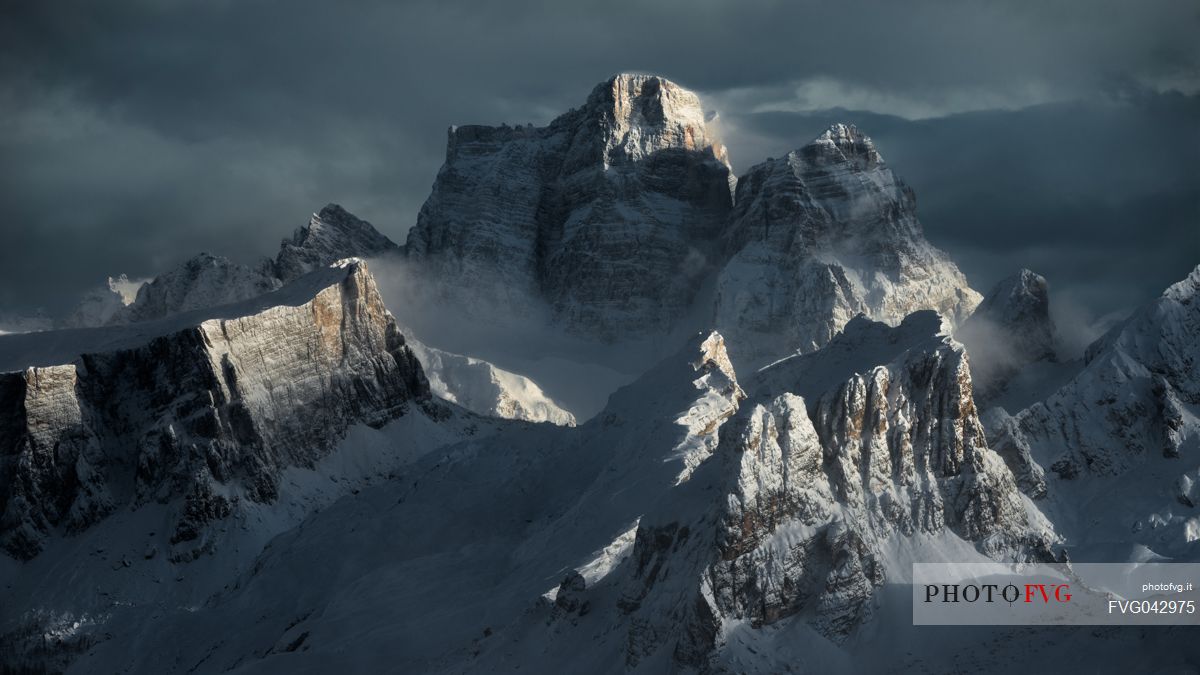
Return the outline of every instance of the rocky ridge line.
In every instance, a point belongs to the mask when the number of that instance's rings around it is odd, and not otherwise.
[[[0,433],[0,544],[11,555],[25,559],[35,556],[51,533],[83,531],[121,505],[151,502],[179,503],[179,514],[171,540],[181,560],[205,550],[205,524],[228,516],[241,499],[267,504],[275,498],[280,468],[311,465],[329,451],[351,425],[360,423],[378,426],[429,400],[428,382],[361,260],[351,260],[314,272],[244,308],[236,306],[142,326],[142,332],[127,336],[123,327],[73,332],[81,345],[46,354],[39,365],[0,374],[0,409],[7,410]],[[103,345],[99,351],[89,350],[88,339]],[[4,341],[30,340],[20,335],[0,338]]]

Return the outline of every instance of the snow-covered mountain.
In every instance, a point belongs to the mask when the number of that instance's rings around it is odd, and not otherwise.
[[[599,84],[581,107],[560,116],[544,128],[463,126],[450,128],[445,163],[407,241],[408,256],[424,262],[431,274],[448,282],[445,292],[455,301],[498,305],[517,316],[527,314],[531,298],[546,303],[557,320],[570,330],[609,339],[668,329],[687,311],[713,261],[714,245],[730,209],[733,177],[723,146],[709,133],[699,97],[662,77],[624,74]]]
[[[1027,269],[1022,269],[1016,274],[1002,280],[989,292],[970,317],[955,332],[955,337],[966,346],[971,356],[971,368],[976,387],[976,399],[982,410],[997,405],[1013,410],[1018,410],[1052,392],[1081,367],[1080,363],[1059,357],[1060,348],[1055,325],[1051,315],[1049,286],[1045,278]]]
[[[331,203],[312,216],[308,225],[297,229],[290,240],[284,240],[271,266],[274,277],[285,283],[316,269],[327,266],[335,261],[350,257],[368,258],[396,252],[400,248],[368,222],[358,218],[339,205]]]
[[[0,438],[0,547],[18,559],[36,557],[52,534],[84,531],[117,509],[158,501],[179,507],[169,538],[171,559],[181,561],[201,555],[211,543],[208,524],[230,517],[239,502],[268,503],[277,498],[279,471],[289,466],[309,466],[326,455],[353,424],[378,426],[429,400],[429,385],[361,261],[353,259],[313,273],[280,290],[241,304],[203,310],[130,326],[0,336],[0,408],[8,411]]]
[[[1200,267],[1172,287],[1088,348],[1083,369],[1057,392],[1010,417],[1000,412],[989,424],[995,448],[1037,492],[1045,492],[1054,521],[1081,546],[1130,548],[1139,545],[1160,556],[1194,558],[1200,534],[1200,493],[1197,488],[1200,477],[1200,371],[1200,274]]]
[[[654,75],[619,75],[597,86],[585,104],[542,127],[452,128],[445,163],[404,249],[336,205],[329,205],[255,268],[205,254],[143,286],[128,308],[113,289],[81,309],[80,323],[107,321],[105,326],[0,336],[0,671],[172,673],[209,672],[955,672],[1068,668],[1136,670],[1152,665],[1191,667],[1200,653],[1177,633],[1134,630],[969,628],[933,633],[913,624],[910,587],[913,562],[1200,560],[1200,267],[1090,347],[1082,363],[1060,361],[1046,280],[1024,269],[980,300],[956,266],[922,235],[912,192],[886,166],[870,139],[852,126],[835,125],[807,146],[754,167],[736,182],[697,95]],[[577,419],[533,380],[409,330],[408,324],[444,313],[460,313],[500,353],[523,341],[545,372],[588,363],[587,342],[630,375],[615,392],[585,367],[562,376],[609,397],[600,412]],[[384,305],[384,281],[436,303]],[[371,273],[394,265],[404,277],[377,281]]]
[[[126,301],[116,288],[127,288],[129,283],[111,279],[108,286],[87,294],[68,322],[67,327],[90,327],[151,321],[191,311],[212,308],[248,300],[277,289],[300,276],[344,258],[396,255],[401,249],[367,222],[358,218],[336,204],[329,204],[313,215],[307,226],[297,229],[292,238],[283,241],[275,260],[263,260],[253,268],[204,252],[139,287],[132,302]],[[412,347],[428,373],[434,394],[480,414],[516,419],[574,425],[574,416],[549,397],[529,378],[497,367],[481,359],[445,352],[413,340]]]
[[[1051,559],[1054,536],[1049,525],[1020,493],[1004,463],[988,449],[972,403],[970,378],[961,347],[944,336],[940,319],[933,311],[913,314],[896,328],[858,318],[824,350],[780,362],[746,381],[747,400],[720,430],[718,447],[656,509],[641,516],[629,559],[591,600],[589,617],[572,622],[573,631],[599,631],[598,621],[628,626],[623,653],[628,668],[652,661],[653,669],[706,666],[732,627],[747,624],[758,628],[781,623],[803,624],[837,645],[844,642],[873,616],[877,587],[909,577],[912,555],[893,552],[921,541],[927,556],[973,548],[997,559]],[[570,589],[573,603],[588,602],[586,587],[569,575],[558,593]]]
[[[369,223],[354,216],[337,204],[329,204],[313,215],[308,225],[297,229],[292,238],[283,242],[275,259],[261,261],[253,266],[243,265],[218,256],[202,253],[144,285],[126,311],[118,313],[103,323],[127,323],[157,319],[178,313],[246,300],[276,289],[306,273],[349,257],[369,257],[398,251],[399,247],[380,233]]]
[[[1050,314],[1050,296],[1047,282],[1045,278],[1027,269],[1022,269],[1018,273],[999,282],[985,297],[955,336],[966,344],[981,327],[976,326],[977,322],[989,322],[999,330],[1004,331],[1006,340],[1012,343],[1011,348],[1023,363],[1056,359],[1056,347],[1055,326]],[[975,351],[984,348],[982,344]]]
[[[926,242],[916,215],[914,194],[887,166],[869,138],[852,126],[836,124],[813,142],[784,156],[755,166],[739,179],[735,206],[723,241],[728,260],[716,281],[715,323],[735,346],[735,358],[759,365],[794,351],[808,352],[827,343],[849,320],[859,313],[893,325],[919,309],[935,309],[955,325],[968,317],[980,299],[948,256]]]
[[[239,302],[277,289],[282,285],[281,281],[268,273],[266,265],[253,268],[207,253],[201,253],[147,283],[138,291],[136,299],[123,311],[115,312],[107,321],[90,325],[114,325],[159,319],[184,312]]]
[[[684,325],[714,326],[729,338],[735,364],[759,367],[786,354],[819,348],[857,313],[895,325],[912,311],[935,308],[955,324],[966,318],[980,299],[951,260],[925,240],[916,216],[913,192],[889,170],[868,138],[852,126],[836,125],[811,143],[781,159],[765,161],[735,181],[724,150],[708,127],[700,98],[676,84],[656,76],[619,75],[597,86],[585,104],[542,127],[452,127],[446,161],[409,237],[406,250],[443,297],[479,305],[519,321],[541,304],[564,330],[612,342],[665,334]]]
[[[117,574],[99,576],[101,588],[123,599],[110,609],[87,607],[64,591],[51,601],[21,592],[17,605],[40,631],[73,616],[68,643],[84,645],[77,665],[102,671],[120,664],[137,672],[183,672],[191,668],[251,672],[397,668],[405,671],[492,672],[535,663],[542,671],[603,672],[632,669],[650,672],[701,667],[727,656],[728,636],[742,626],[816,636],[835,650],[872,624],[886,587],[903,581],[914,557],[1049,559],[1056,535],[1019,491],[1003,462],[985,447],[970,397],[970,379],[960,346],[945,337],[939,317],[925,312],[893,328],[860,318],[826,350],[788,360],[739,384],[720,334],[703,334],[612,397],[603,414],[576,428],[498,420],[464,438],[464,419],[414,406],[397,424],[420,436],[442,426],[443,445],[392,469],[396,477],[349,495],[276,538],[256,559],[237,564],[229,543],[185,564],[128,553],[137,511],[112,515],[108,530],[86,530],[20,567],[14,581],[22,589],[43,583],[59,556],[116,541]],[[163,590],[169,601],[133,595],[128,578],[160,577],[166,567],[191,580],[187,593],[211,589],[206,602],[187,605],[173,586]],[[282,503],[255,506],[257,518],[241,519],[243,544],[278,520]],[[21,655],[30,638],[10,625],[0,646]],[[351,434],[334,453],[361,454],[362,439]],[[69,589],[98,581],[67,581]]]

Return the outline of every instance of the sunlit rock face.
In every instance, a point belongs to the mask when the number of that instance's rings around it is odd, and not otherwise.
[[[310,466],[329,451],[353,423],[381,425],[429,398],[428,382],[386,308],[364,263],[352,260],[308,274],[281,290],[250,303],[129,328],[117,327],[51,334],[8,336],[5,341],[79,341],[77,350],[68,347],[29,360],[37,364],[0,375],[0,403],[5,411],[0,439],[0,543],[8,553],[21,559],[35,556],[52,533],[84,530],[118,507],[155,501],[179,506],[171,542],[177,559],[188,559],[206,550],[206,525],[232,514],[241,499],[265,504],[276,499],[279,472],[287,466]]]
[[[840,643],[875,613],[875,591],[888,579],[909,573],[887,553],[897,540],[956,541],[988,557],[1005,560],[1051,560],[1057,537],[1045,519],[1024,500],[1008,467],[988,446],[972,398],[970,373],[962,346],[945,335],[945,324],[934,312],[924,311],[909,316],[897,328],[857,317],[821,351],[783,361],[742,380],[748,395],[736,415],[721,425],[718,448],[663,509],[642,516],[618,606],[628,617],[626,664],[636,665],[669,647],[672,659],[683,665],[703,666],[725,627],[744,621],[758,628],[796,615],[834,643]]]
[[[556,319],[570,330],[609,339],[644,334],[671,326],[687,310],[714,261],[712,246],[730,210],[732,174],[724,147],[710,135],[698,96],[661,77],[625,74],[597,85],[583,106],[558,117],[545,128],[460,126],[450,129],[446,161],[408,239],[407,251],[452,287],[455,297],[488,303],[499,302],[521,314],[532,297],[545,301]]]
[[[981,299],[951,260],[924,238],[912,190],[892,173],[869,138],[852,126],[837,124],[805,147],[755,166],[739,179],[731,222],[723,237],[727,260],[718,277],[714,321],[730,341],[735,361],[759,365],[797,351],[808,352],[825,344],[857,313],[894,325],[913,311],[933,308],[955,325],[965,319]]]

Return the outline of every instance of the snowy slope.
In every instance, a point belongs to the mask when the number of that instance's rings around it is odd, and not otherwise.
[[[1054,394],[1007,419],[1002,414],[993,425],[994,447],[1013,463],[1046,471],[1046,510],[1083,551],[1092,550],[1103,556],[1116,548],[1130,556],[1141,545],[1162,556],[1196,559],[1200,552],[1194,543],[1200,538],[1200,499],[1195,488],[1200,471],[1196,458],[1200,445],[1200,282],[1199,267],[1089,348],[1083,370]]]
[[[550,422],[558,425],[575,426],[576,420],[574,416],[545,394],[539,386],[527,377],[501,369],[486,361],[429,347],[411,338],[407,343],[422,365],[434,395],[482,415],[537,422]]]
[[[213,626],[208,634],[180,637],[176,646],[156,638],[158,622],[177,613],[189,615],[241,576],[249,573],[276,536],[302,525],[312,515],[346,497],[369,492],[370,486],[391,482],[424,454],[455,442],[492,433],[489,420],[455,410],[433,417],[419,408],[378,430],[359,425],[350,429],[337,450],[308,467],[290,466],[278,474],[278,498],[270,503],[242,502],[237,510],[210,531],[211,550],[187,564],[170,559],[170,539],[176,516],[171,505],[150,502],[133,509],[120,509],[92,527],[72,536],[52,539],[35,559],[21,564],[0,555],[0,667],[61,670],[94,645],[136,631],[145,631],[143,646],[127,649],[103,665],[87,657],[76,663],[74,672],[137,672],[136,656],[156,643],[165,650],[186,656],[177,646],[207,642],[207,635],[221,635],[225,629]],[[328,568],[314,558],[304,562],[326,572]],[[338,527],[353,533],[359,526],[342,521]],[[170,667],[143,672],[172,672]]]
[[[715,447],[714,428],[735,409],[740,394],[716,345],[698,340],[639,382],[616,393],[604,416],[578,429],[501,420],[428,424],[419,412],[383,429],[369,449],[353,434],[316,469],[346,453],[366,458],[396,442],[425,446],[422,435],[441,436],[446,445],[394,473],[394,478],[342,500],[272,542],[252,566],[241,565],[222,590],[211,578],[230,574],[229,545],[174,570],[194,592],[187,597],[168,587],[165,598],[131,583],[128,589],[106,579],[101,588],[117,599],[71,586],[82,597],[17,593],[15,606],[59,616],[84,604],[90,621],[82,630],[99,641],[77,665],[87,671],[129,667],[135,672],[185,672],[195,667],[220,671],[230,667],[324,671],[333,668],[428,670],[449,655],[453,659],[492,621],[510,621],[556,583],[563,571],[596,559],[598,551],[621,539],[692,463]],[[36,589],[54,575],[41,556],[6,578],[9,588]],[[257,522],[277,523],[283,501],[260,507],[238,522],[244,531],[243,548],[259,535]],[[142,574],[163,577],[162,562],[131,556],[131,568],[117,564],[120,579]],[[104,546],[100,530],[90,530],[69,541],[80,550]],[[469,438],[445,440],[444,424]],[[376,631],[362,629],[387,615]],[[201,589],[217,593],[203,603]]]
[[[931,453],[962,466],[952,474],[921,458],[911,486],[901,465],[881,484],[856,482],[848,465],[876,466],[874,441],[857,444],[848,430],[857,414],[841,407],[863,377],[835,351],[826,364],[812,354],[803,368],[830,374],[814,416],[800,396],[766,386],[759,396],[740,387],[720,335],[703,334],[612,397],[603,413],[577,428],[494,420],[489,430],[427,452],[389,480],[347,496],[273,540],[260,557],[201,605],[158,606],[151,612],[118,606],[80,629],[93,639],[77,667],[104,670],[122,663],[135,672],[185,672],[193,668],[240,672],[326,672],[337,669],[482,672],[534,667],[545,672],[661,671],[736,657],[733,636],[744,628],[797,631],[829,654],[848,660],[839,646],[873,624],[882,588],[902,580],[913,557],[1048,557],[1049,530],[1018,492],[1003,464],[975,441],[982,435],[961,390],[945,390],[944,377],[970,387],[960,349],[938,333],[938,317],[927,315],[895,329],[862,321],[844,341],[864,346],[870,357],[854,362],[878,381],[887,372],[891,400],[911,399],[877,423],[934,427],[913,437],[914,457]],[[204,574],[222,559],[221,550],[188,564],[183,575]],[[772,386],[803,386],[803,376],[791,383],[780,366]],[[353,435],[334,454],[363,452]],[[980,511],[976,499],[1005,507]],[[841,458],[833,465],[820,459],[828,452]],[[892,444],[904,435],[879,431]]]

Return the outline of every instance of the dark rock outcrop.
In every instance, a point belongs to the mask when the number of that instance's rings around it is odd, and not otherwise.
[[[4,422],[0,430],[0,546],[19,559],[35,556],[51,533],[77,531],[95,523],[118,505],[180,501],[179,518],[171,541],[177,548],[173,555],[186,558],[204,546],[205,524],[228,515],[237,501],[271,502],[276,497],[279,470],[288,466],[310,466],[324,456],[352,423],[381,425],[430,397],[427,381],[361,261],[351,260],[313,273],[246,306],[225,307],[143,325],[132,335],[125,326],[68,333],[79,345],[28,358],[36,365],[0,375],[0,401]],[[2,337],[10,343],[38,338],[54,344],[53,333]]]
[[[448,284],[450,294],[479,303],[494,303],[519,314],[528,312],[529,298],[541,298],[568,329],[612,339],[667,329],[687,310],[713,261],[712,247],[730,209],[732,175],[723,146],[710,135],[698,96],[661,77],[625,74],[597,85],[585,104],[540,128],[464,126],[450,129],[446,161],[407,241],[407,253]]]

